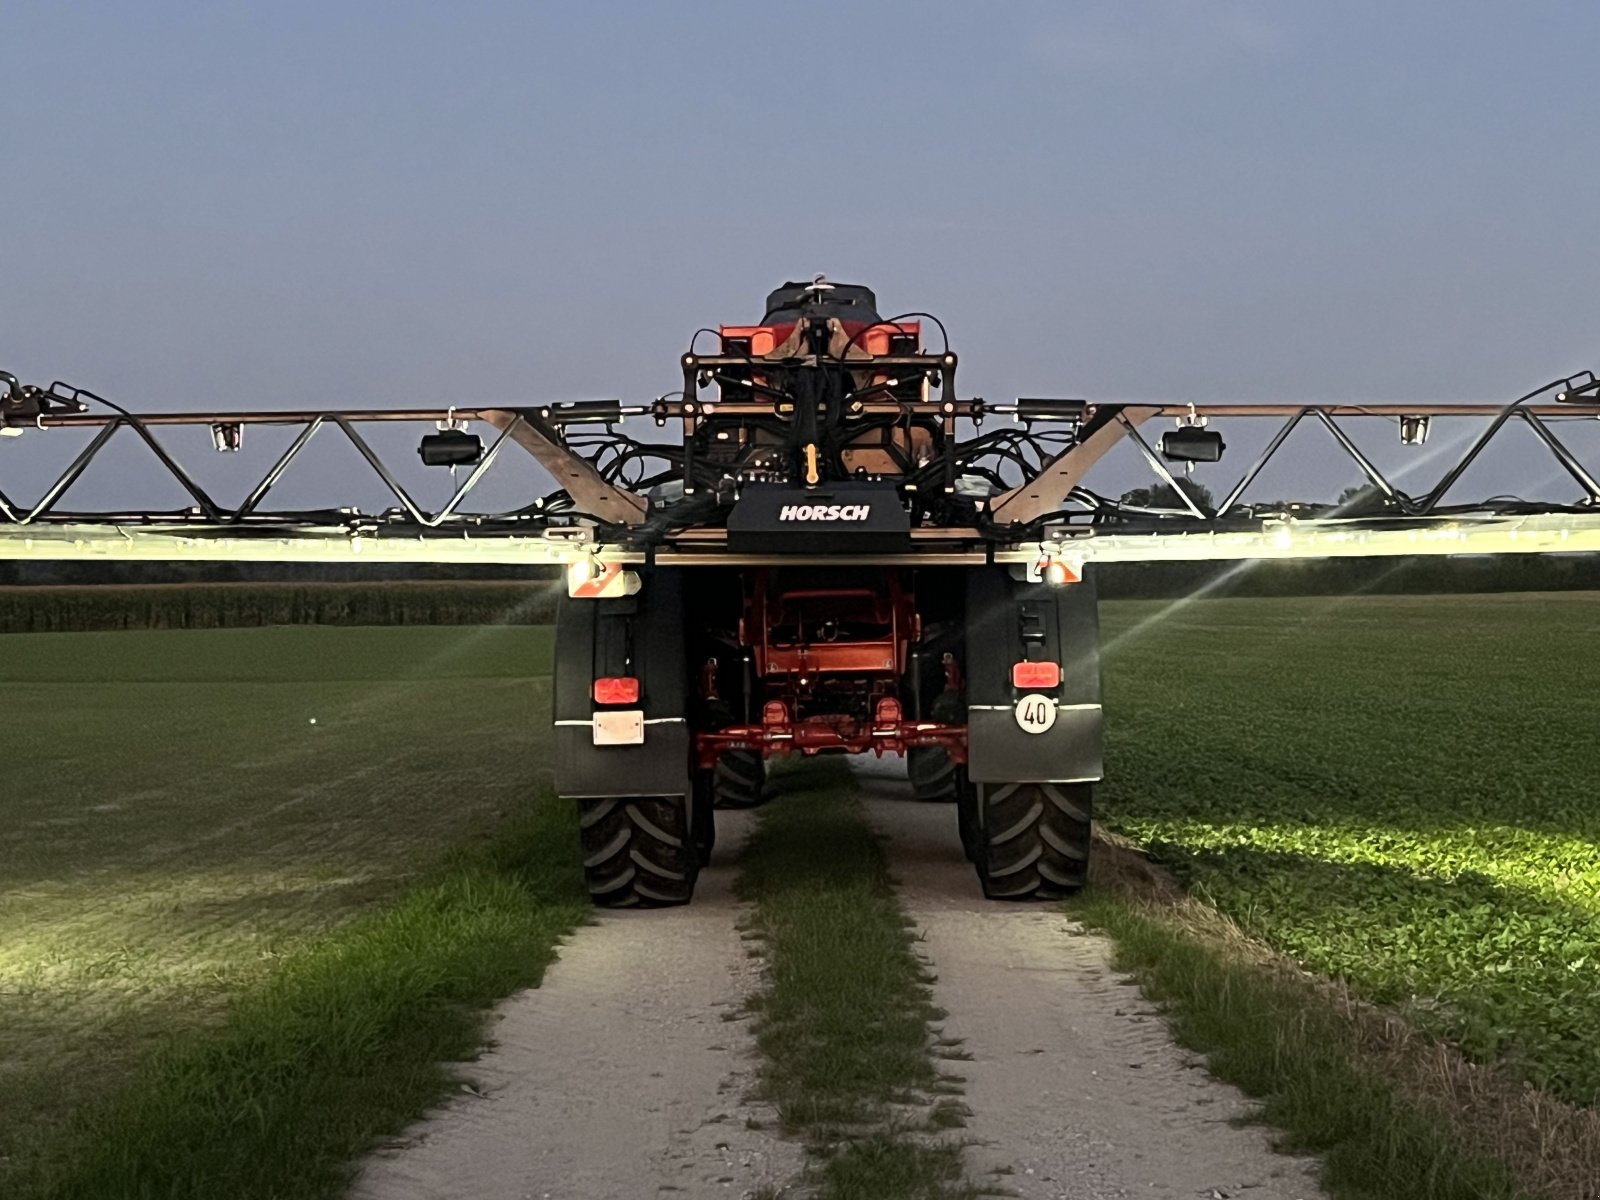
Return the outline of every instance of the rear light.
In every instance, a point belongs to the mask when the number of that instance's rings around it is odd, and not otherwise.
[[[638,703],[640,696],[639,680],[635,677],[601,677],[594,681],[593,692],[594,702],[603,705],[630,705]]]
[[[1082,577],[1082,566],[1065,560],[1046,555],[1039,558],[1033,565],[1027,577],[1031,581],[1041,581],[1053,586],[1063,586],[1079,582]]]
[[[1059,686],[1061,678],[1060,666],[1057,662],[1037,661],[1021,661],[1014,664],[1012,671],[1013,686],[1020,689],[1047,689]]]
[[[880,725],[898,725],[902,718],[902,709],[899,700],[893,697],[884,697],[877,702],[875,713],[875,722]]]
[[[772,700],[765,703],[762,712],[762,720],[764,725],[782,725],[787,723],[789,716],[787,707],[782,700]]]

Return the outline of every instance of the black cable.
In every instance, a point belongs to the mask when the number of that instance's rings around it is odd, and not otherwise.
[[[692,335],[688,353],[692,355],[696,354],[695,345],[698,338],[701,334],[710,333],[719,338],[718,355],[725,357],[734,357],[741,358],[747,365],[756,365],[758,360],[750,354],[728,355],[721,331],[712,329],[708,327],[701,327]]]
[[[941,354],[947,354],[949,350],[949,340],[947,330],[941,321],[930,312],[912,311],[865,325],[849,338],[841,354],[836,357],[836,361],[847,364],[847,358],[850,349],[862,335],[876,328],[891,327],[903,335],[906,331],[900,323],[908,318],[917,317],[925,318],[933,322],[940,330],[943,344]]]
[[[958,467],[975,467],[983,458],[996,457],[1015,463],[1023,472],[1023,481],[1028,482],[1039,473],[1037,469],[1015,450],[996,447],[972,458],[958,460]]]
[[[97,402],[111,409],[129,420],[137,422],[139,418],[134,414],[120,405],[85,389],[58,380],[52,382],[46,394],[56,399],[70,402],[86,400]],[[70,389],[72,396],[64,396],[57,392],[58,388]]]

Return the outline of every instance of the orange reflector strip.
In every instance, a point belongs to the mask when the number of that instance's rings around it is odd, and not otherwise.
[[[625,574],[620,564],[614,563],[603,564],[596,560],[587,558],[569,563],[567,570],[568,595],[573,598],[608,598],[627,594]]]
[[[1013,686],[1017,688],[1053,688],[1059,685],[1061,678],[1060,665],[1054,662],[1034,661],[1022,661],[1014,664],[1012,671]]]
[[[601,677],[594,680],[593,695],[595,703],[606,705],[635,704],[639,701],[640,689],[639,680],[635,677]]]
[[[1056,586],[1060,586],[1080,582],[1082,573],[1081,568],[1065,560],[1051,558],[1047,556],[1039,559],[1036,565],[1037,574],[1044,582]]]

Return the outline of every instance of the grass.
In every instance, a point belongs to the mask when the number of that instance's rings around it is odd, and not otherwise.
[[[1109,933],[1115,939],[1118,965],[1135,972],[1148,996],[1163,1003],[1175,1038],[1207,1054],[1210,1072],[1262,1100],[1261,1119],[1285,1133],[1282,1149],[1321,1155],[1323,1185],[1339,1200],[1513,1200],[1525,1194],[1505,1164],[1467,1150],[1455,1131],[1432,1117],[1370,1068],[1355,1026],[1310,983],[1232,953],[1221,943],[1197,937],[1102,889],[1073,900],[1068,907],[1078,918]]]
[[[19,1185],[19,1193],[71,1200],[160,1197],[164,1200],[335,1198],[345,1193],[355,1161],[380,1135],[396,1131],[450,1090],[452,1064],[474,1056],[482,1042],[484,1010],[514,989],[536,985],[554,956],[554,945],[590,911],[579,881],[575,823],[563,807],[548,803],[512,821],[490,850],[466,855],[392,904],[290,954],[263,983],[241,995],[215,1030],[174,1040],[150,1058],[109,1103],[88,1107]]]
[[[188,1037],[222,1037],[207,1053],[240,1054],[236,1023],[259,1029],[301,997],[316,1010],[333,955],[356,954],[353,980],[437,990],[429,937],[456,927],[508,939],[545,936],[493,925],[535,868],[518,850],[533,836],[572,881],[571,838],[539,823],[560,820],[532,804],[547,784],[548,629],[299,629],[9,636],[0,641],[0,675],[11,716],[0,818],[0,1075],[0,1194],[61,1150],[63,1135],[122,1088],[156,1113],[179,1091],[177,1049]],[[359,954],[345,936],[377,948],[385,935],[407,941],[419,957],[415,974],[383,979],[380,950]],[[350,924],[380,905],[399,903],[388,934]],[[440,905],[438,925],[405,921],[406,905]],[[465,992],[438,994],[470,1008],[481,980],[469,972]],[[485,857],[438,867],[453,847]],[[412,1002],[401,989],[392,994],[399,1020]]]
[[[1600,603],[1593,594],[1325,601],[1219,601],[1194,603],[1134,633],[1151,606],[1113,606],[1108,613],[1109,770],[1098,813],[1111,828],[1134,837],[1202,896],[1273,946],[1453,1039],[1477,1060],[1502,1062],[1541,1087],[1582,1105],[1600,1103],[1600,1057],[1593,1040],[1600,1023],[1600,822],[1592,732],[1600,718],[1600,696],[1584,683],[1600,664]],[[1183,730],[1181,751],[1168,735]]]
[[[931,1003],[925,969],[914,952],[908,921],[894,898],[882,848],[860,809],[847,766],[836,760],[812,760],[785,773],[783,802],[765,809],[743,855],[739,890],[753,902],[753,928],[766,949],[767,986],[754,1002],[758,1046],[763,1054],[762,1085],[787,1131],[804,1137],[818,1159],[816,1186],[819,1200],[942,1200],[973,1194],[962,1179],[959,1146],[930,1139],[927,1131],[949,1123],[929,1117],[933,1096],[954,1086],[934,1065],[929,1024],[943,1016]]]

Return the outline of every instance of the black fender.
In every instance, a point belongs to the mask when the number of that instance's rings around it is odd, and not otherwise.
[[[690,794],[689,674],[686,656],[684,582],[682,570],[641,569],[641,589],[633,596],[597,600],[563,597],[557,606],[552,689],[556,791],[566,797],[681,796]],[[643,745],[594,745],[592,681],[606,676],[633,676],[639,679],[645,723]]]
[[[968,715],[968,776],[975,782],[1094,782],[1103,777],[1103,735],[1097,598],[1091,576],[1064,586],[1013,579],[1006,567],[992,566],[969,570],[966,581],[965,662]],[[1043,733],[1027,733],[1016,721],[1014,706],[1022,694],[1012,686],[1012,665],[1026,658],[1059,662],[1062,673],[1061,686],[1052,692],[1057,704],[1056,722]]]

